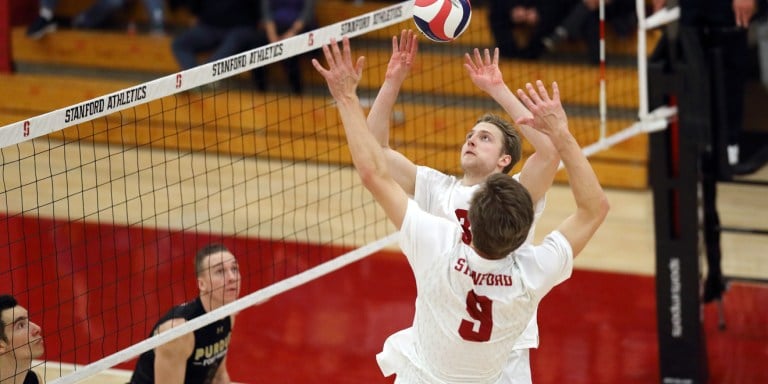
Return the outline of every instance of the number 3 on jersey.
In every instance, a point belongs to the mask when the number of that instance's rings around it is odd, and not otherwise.
[[[469,315],[475,321],[469,320],[462,320],[458,331],[460,336],[465,340],[479,342],[486,342],[490,340],[493,326],[492,307],[493,301],[485,296],[477,296],[473,289],[467,293],[466,304],[466,309]],[[479,321],[479,327],[475,331],[475,326]]]
[[[463,232],[462,239],[463,242],[468,245],[472,242],[472,235],[470,231],[470,222],[468,216],[468,210],[462,209],[456,209],[455,214]]]

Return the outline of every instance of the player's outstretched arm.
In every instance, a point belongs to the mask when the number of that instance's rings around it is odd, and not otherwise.
[[[526,86],[527,94],[522,90],[517,91],[519,98],[532,113],[534,117],[520,119],[519,123],[527,124],[546,134],[549,138],[561,157],[569,176],[569,181],[576,204],[576,212],[567,218],[559,225],[558,229],[568,240],[572,248],[574,257],[581,252],[596,231],[603,222],[609,210],[609,203],[595,173],[569,129],[566,115],[560,101],[559,90],[556,82],[552,84],[552,98],[541,81],[537,81],[535,88],[530,82]]]
[[[392,112],[402,85],[413,65],[418,50],[417,35],[411,30],[402,30],[399,39],[397,35],[392,37],[392,53],[386,69],[384,81],[370,109],[367,120],[369,128],[383,148],[389,146],[389,134]]]
[[[531,113],[510,90],[504,81],[502,73],[499,67],[499,48],[494,49],[492,57],[488,49],[484,49],[482,55],[479,49],[475,48],[472,55],[466,53],[464,66],[472,82],[479,88],[491,96],[507,113],[516,123],[519,119],[532,117]],[[534,202],[542,198],[551,186],[560,161],[559,155],[549,139],[543,134],[525,124],[518,124],[518,128],[523,135],[531,144],[535,151],[526,161],[521,171],[520,180],[529,191]]]
[[[384,81],[370,109],[367,119],[369,129],[383,149],[392,175],[405,191],[412,195],[415,191],[416,165],[402,154],[389,147],[389,136],[393,109],[403,82],[411,70],[418,51],[418,43],[416,35],[412,30],[401,30],[399,41],[397,36],[392,37],[392,53],[387,68]]]
[[[372,194],[396,227],[400,229],[407,208],[408,198],[405,192],[390,175],[382,148],[368,128],[365,117],[356,92],[362,73],[364,57],[359,57],[353,66],[349,39],[345,36],[342,41],[342,49],[333,38],[329,45],[323,45],[323,51],[328,67],[324,68],[315,58],[311,63],[326,81],[330,92],[336,102],[345,131],[353,163],[365,186]]]
[[[194,350],[194,333],[188,333],[162,345],[155,348],[155,358],[154,365],[155,383],[182,384],[185,380],[186,368],[187,360]],[[181,325],[187,322],[182,318],[173,318],[159,325],[157,333],[161,333],[170,329]]]

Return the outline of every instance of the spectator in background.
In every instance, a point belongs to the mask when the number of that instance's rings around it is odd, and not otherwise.
[[[172,41],[172,51],[182,70],[189,69],[199,65],[198,55],[205,52],[211,52],[207,62],[219,60],[243,51],[249,43],[258,39],[259,29],[259,7],[256,0],[188,0],[180,4],[187,7],[196,18],[194,25],[178,34]]]
[[[17,300],[12,295],[0,295],[0,353],[0,383],[13,383],[36,384],[44,383],[43,377],[31,370],[32,360],[41,356],[44,352],[43,338],[41,334],[41,328],[36,324],[30,321],[27,310],[18,304]]]
[[[71,25],[76,28],[84,28],[88,29],[103,26],[110,16],[120,9],[125,5],[126,0],[96,0],[90,7],[76,16]],[[164,5],[163,0],[143,0],[144,5],[149,17],[150,23],[150,34],[164,34]]]
[[[519,26],[524,26],[530,29],[534,27],[538,24],[539,18],[538,11],[535,6],[535,0],[490,0],[489,7],[488,17],[491,30],[501,54],[504,57],[516,58],[522,56],[522,48],[518,46],[518,40],[512,30]]]
[[[554,51],[561,42],[574,39],[581,39],[586,43],[589,61],[594,64],[599,63],[600,43],[599,0],[579,0],[572,5],[568,14],[549,36],[545,37],[542,41],[543,45],[550,51]],[[605,22],[620,36],[628,36],[636,30],[635,0],[605,0]]]
[[[501,56],[507,58],[536,59],[546,50],[542,42],[543,38],[550,34],[566,14],[568,7],[563,6],[560,1],[542,0],[488,0],[488,15],[491,31]],[[520,47],[518,36],[528,42]]]
[[[39,16],[28,27],[26,34],[30,39],[38,39],[44,36],[45,34],[53,32],[57,29],[57,23],[54,17],[55,16],[54,11],[56,7],[58,0],[40,0],[39,9]]]
[[[273,43],[295,36],[315,27],[315,0],[261,0],[262,23],[264,28],[265,36],[251,48]],[[300,68],[300,55],[283,60],[284,67],[293,93],[300,94],[303,89]],[[263,91],[266,87],[266,77],[265,68],[259,68],[253,71],[253,75],[257,88]]]
[[[110,16],[125,5],[126,0],[96,0],[89,8],[75,16],[72,22],[72,26],[76,28],[95,28],[103,26]],[[57,29],[57,24],[54,12],[59,0],[40,0],[39,14],[38,18],[29,25],[27,31],[27,36],[32,39],[38,39],[48,33],[53,32]],[[143,0],[146,9],[150,20],[150,31],[154,34],[160,34],[164,33],[164,5],[163,0]]]

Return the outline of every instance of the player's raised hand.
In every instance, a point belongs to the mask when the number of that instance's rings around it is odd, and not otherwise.
[[[489,49],[484,49],[482,57],[479,49],[475,48],[473,54],[465,53],[465,61],[464,66],[470,78],[475,85],[482,90],[488,93],[495,87],[500,86],[504,86],[504,80],[498,65],[499,61],[499,50],[495,47],[492,58]]]
[[[417,35],[411,30],[402,30],[399,40],[397,36],[393,36],[392,41],[392,55],[389,61],[384,78],[393,80],[402,83],[407,76],[413,65],[418,50]]]
[[[323,51],[328,67],[327,69],[322,66],[317,59],[312,59],[312,63],[315,68],[325,79],[327,83],[331,94],[338,103],[356,97],[356,89],[361,77],[365,58],[361,55],[353,66],[350,44],[347,36],[342,39],[342,48],[340,49],[335,39],[331,39],[330,43],[322,47]]]
[[[530,83],[526,84],[527,93],[521,89],[517,89],[517,94],[522,103],[526,106],[533,116],[531,117],[525,117],[515,120],[519,124],[529,125],[553,138],[559,134],[568,133],[568,126],[567,117],[560,100],[559,88],[556,82],[552,82],[552,95],[551,98],[546,88],[541,80],[536,80],[536,87]]]

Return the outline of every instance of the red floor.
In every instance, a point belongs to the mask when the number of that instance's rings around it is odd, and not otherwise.
[[[197,295],[190,256],[202,244],[216,239],[208,236],[29,219],[0,216],[0,256],[0,287],[0,292],[13,293],[30,309],[30,317],[44,328],[47,360],[88,363],[145,338],[161,311]],[[232,379],[246,383],[392,383],[381,376],[374,358],[388,335],[409,325],[413,314],[414,282],[409,268],[400,254],[382,254],[373,256],[239,313],[228,360]],[[653,383],[659,381],[653,277],[577,270],[571,279],[553,290],[543,301],[538,315],[542,346],[532,353],[532,368],[536,384]],[[768,383],[768,286],[733,284],[725,297],[727,329],[718,331],[716,309],[709,304],[704,310],[711,383]],[[342,253],[340,249],[296,243],[278,244],[263,240],[226,238],[225,242],[238,257],[244,277],[243,295]],[[131,369],[130,362],[119,367]]]

